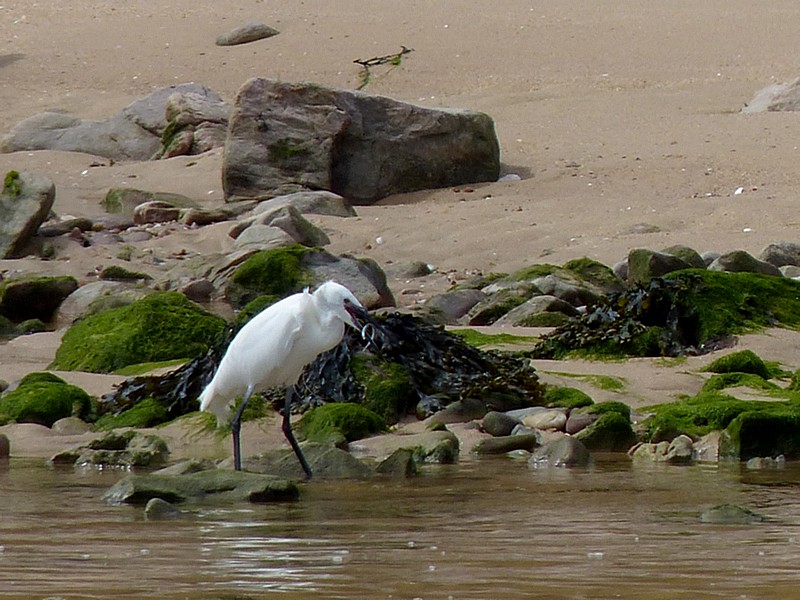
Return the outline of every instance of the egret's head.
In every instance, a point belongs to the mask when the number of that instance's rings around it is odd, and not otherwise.
[[[349,289],[342,285],[333,281],[327,281],[320,286],[313,294],[330,310],[340,317],[342,321],[356,329],[360,329],[363,321],[368,317],[368,313],[361,303]]]

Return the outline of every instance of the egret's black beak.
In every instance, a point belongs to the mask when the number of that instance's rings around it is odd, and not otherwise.
[[[351,318],[356,329],[360,329],[367,323],[371,322],[372,318],[364,307],[345,299],[344,308]]]

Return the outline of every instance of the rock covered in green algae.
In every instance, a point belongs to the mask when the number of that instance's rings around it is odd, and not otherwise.
[[[296,484],[282,478],[254,473],[219,469],[213,469],[182,475],[165,475],[157,473],[138,475],[129,475],[118,482],[103,495],[104,500],[112,504],[144,504],[154,498],[159,498],[170,503],[178,503],[191,500],[223,502],[237,502],[246,501],[257,503],[291,501],[299,499],[299,490]]]
[[[193,358],[204,354],[226,327],[225,321],[203,309],[178,292],[155,292],[133,303],[89,316],[74,324],[65,334],[50,368],[106,373],[134,364],[182,358]]]
[[[68,383],[54,374],[46,372],[34,372],[23,377],[17,388],[3,395],[0,399],[0,416],[19,422],[36,423],[50,427],[58,420],[66,417],[75,416],[85,419],[91,410],[91,398],[84,390]]]
[[[628,418],[618,412],[610,411],[602,414],[598,419],[576,434],[575,438],[579,440],[590,450],[597,450],[625,452],[636,442],[636,435]]]
[[[623,293],[606,296],[584,314],[546,336],[532,352],[533,356],[541,358],[562,358],[572,353],[613,356],[675,356],[687,353],[700,353],[714,348],[727,337],[761,327],[778,325],[789,327],[800,327],[800,304],[796,301],[800,292],[800,283],[787,278],[751,273],[733,273],[688,269],[651,279],[647,284],[636,286]]]
[[[771,374],[769,369],[762,359],[752,350],[748,349],[727,354],[715,360],[704,368],[703,371],[720,374],[727,373],[746,373],[760,376],[766,380],[771,379]]]
[[[313,408],[305,413],[296,426],[297,433],[309,440],[318,441],[329,438],[331,434],[338,432],[349,442],[382,432],[387,429],[386,421],[379,415],[361,405],[353,403],[332,403]]]

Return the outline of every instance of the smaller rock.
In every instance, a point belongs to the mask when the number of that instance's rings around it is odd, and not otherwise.
[[[551,429],[563,431],[567,421],[567,417],[564,411],[552,409],[545,410],[525,416],[521,420],[526,427],[533,429]]]
[[[574,410],[571,411],[566,423],[565,428],[566,433],[572,435],[576,434],[590,425],[598,419],[598,415]]]
[[[440,411],[430,417],[430,422],[442,423],[446,424],[451,423],[461,423],[483,418],[487,411],[486,407],[482,401],[474,398],[464,398],[466,399],[456,401],[450,404]]]
[[[800,244],[784,241],[771,244],[764,248],[758,258],[762,261],[766,262],[780,268],[784,266],[800,266]]]
[[[170,503],[156,497],[157,498],[151,498],[147,503],[144,510],[145,518],[148,520],[170,520],[180,518],[181,514],[180,510]]]
[[[528,463],[529,468],[553,467],[562,468],[582,467],[589,466],[591,462],[591,455],[587,448],[578,440],[569,436],[565,436],[535,450]]]
[[[494,324],[498,326],[534,326],[533,320],[542,313],[561,313],[569,317],[576,316],[579,314],[576,308],[568,302],[551,295],[538,295],[510,310],[506,314],[495,321]]]
[[[216,210],[194,208],[181,209],[179,220],[183,225],[190,226],[194,225],[203,226],[211,224],[230,220],[232,217],[231,212],[220,209]]]
[[[785,467],[786,463],[785,456],[781,455],[774,458],[770,457],[755,457],[748,460],[746,464],[746,468],[752,470],[764,470],[781,469]]]
[[[757,259],[745,251],[738,250],[721,255],[709,265],[708,269],[714,271],[737,272],[749,272],[777,276],[781,277],[782,275],[779,269],[774,265]]]
[[[723,504],[711,508],[703,512],[700,517],[701,522],[711,524],[738,525],[747,524],[751,524],[764,521],[765,517],[750,510],[740,506],[729,504]]]
[[[76,229],[81,232],[91,231],[93,227],[93,223],[90,219],[82,217],[76,217],[58,221],[45,223],[38,228],[37,235],[44,237],[55,237],[71,233]]]
[[[10,456],[10,441],[6,434],[0,432],[0,460],[7,460]]]
[[[54,432],[65,435],[72,435],[85,433],[92,430],[92,426],[78,417],[70,416],[58,420],[54,422],[51,428]]]
[[[501,436],[483,439],[477,442],[473,448],[473,453],[480,455],[495,455],[504,454],[518,450],[524,450],[529,452],[535,449],[540,444],[540,434],[537,432],[514,435]]]
[[[380,474],[396,478],[409,478],[415,476],[418,472],[418,467],[414,458],[414,454],[413,450],[406,448],[399,448],[377,466],[376,472]]]
[[[471,289],[456,289],[458,290],[449,291],[430,298],[425,304],[425,312],[432,317],[441,317],[437,320],[444,324],[456,324],[460,318],[464,316],[477,304],[485,300],[487,296],[479,290]]]
[[[173,221],[177,221],[181,214],[181,209],[167,202],[154,200],[136,206],[133,212],[133,219],[136,224],[155,223],[161,223]]]
[[[179,291],[192,301],[200,303],[206,303],[210,301],[211,297],[215,290],[214,285],[208,280],[204,278],[202,279],[194,280],[182,286]]]
[[[675,255],[655,251],[647,249],[632,249],[628,255],[628,280],[634,283],[640,283],[645,284],[655,277],[659,277],[674,271],[691,268],[689,263]]]
[[[216,45],[221,46],[229,46],[245,44],[278,35],[279,31],[260,22],[249,22],[226,33],[219,35],[216,40]]]
[[[667,450],[665,461],[671,464],[687,464],[692,462],[693,454],[693,440],[687,436],[682,434],[673,439]]]
[[[287,480],[268,475],[220,469],[213,469],[188,474],[172,476],[159,474],[130,475],[120,480],[103,495],[103,499],[110,504],[145,504],[153,498],[159,498],[167,502],[180,502],[191,500],[248,501],[254,503],[278,502],[297,500],[299,496],[297,485]]]
[[[254,246],[258,246],[262,249],[271,249],[291,245],[296,242],[290,235],[280,228],[259,224],[253,224],[236,237],[235,248],[245,248]]]
[[[339,195],[326,190],[318,190],[314,191],[302,191],[275,197],[258,203],[252,214],[256,216],[290,205],[297,209],[302,214],[313,214],[342,217],[344,218],[357,216],[356,211],[346,199]]]
[[[521,423],[519,420],[503,412],[495,411],[490,411],[483,416],[482,425],[483,430],[493,436],[500,437],[510,435],[515,426]]]

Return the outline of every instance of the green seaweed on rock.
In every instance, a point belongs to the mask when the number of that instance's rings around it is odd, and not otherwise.
[[[562,358],[572,355],[618,358],[628,356],[677,356],[688,353],[702,353],[716,348],[730,336],[769,326],[800,327],[800,283],[790,279],[751,273],[733,273],[688,269],[653,279],[645,285],[639,285],[625,292],[604,297],[585,313],[547,335],[531,354],[539,358]]]

